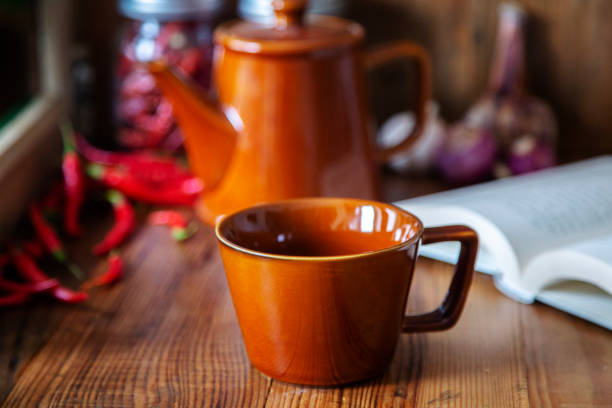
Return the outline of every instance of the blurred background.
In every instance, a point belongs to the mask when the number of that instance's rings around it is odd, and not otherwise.
[[[605,0],[531,0],[518,2],[528,12],[526,51],[528,88],[550,103],[560,123],[559,152],[564,157],[578,158],[612,151],[612,46],[612,3]],[[458,119],[484,91],[495,45],[498,1],[488,0],[348,0],[341,11],[342,15],[360,22],[366,27],[368,45],[400,38],[410,39],[424,46],[431,54],[433,65],[434,99],[439,102],[442,116],[449,121]],[[112,132],[108,118],[112,116],[113,74],[116,59],[119,30],[125,18],[121,17],[115,2],[106,0],[91,0],[86,2],[74,2],[72,45],[90,59],[95,75],[92,91],[95,99],[96,139],[103,140]],[[406,106],[408,93],[398,90],[398,85],[406,85],[403,71],[390,69],[371,78],[371,85],[375,100],[373,106],[379,121]],[[230,5],[226,18],[232,18],[236,13],[235,5]]]
[[[143,24],[151,17],[143,15],[137,1],[1,0],[0,5],[0,46],[4,53],[1,69],[2,93],[0,98],[0,179],[6,197],[25,197],[21,199],[4,200],[0,208],[4,221],[17,215],[27,201],[37,194],[34,187],[43,169],[57,169],[61,146],[43,136],[20,139],[21,134],[45,134],[44,129],[64,111],[69,113],[77,128],[94,144],[107,148],[141,148],[150,143],[140,130],[158,126],[168,149],[176,148],[175,125],[171,122],[161,124],[162,101],[155,92],[145,103],[154,103],[158,121],[139,122],[131,115],[146,99],[135,100],[123,96],[130,89],[126,82],[131,72],[129,56],[147,49],[134,49],[150,27]],[[521,42],[524,48],[524,77],[520,85],[550,106],[557,122],[558,136],[550,145],[560,163],[612,152],[612,46],[612,2],[605,0],[523,0],[516,3],[525,13]],[[334,14],[358,21],[366,27],[366,47],[397,39],[408,39],[423,46],[431,56],[433,73],[433,97],[440,117],[446,125],[460,121],[489,88],[500,31],[499,0],[337,0],[313,2],[311,11]],[[233,1],[206,0],[198,2],[206,9],[197,19],[197,25],[182,25],[178,28],[201,52],[193,63],[186,58],[176,64],[195,64],[189,74],[204,86],[208,86],[212,31],[220,22],[240,16],[263,21],[266,17],[266,1],[248,0]],[[402,63],[378,70],[368,77],[374,116],[379,127],[396,112],[410,110],[412,67]],[[11,123],[37,95],[47,95],[47,104],[38,107],[37,116],[30,111],[30,124],[20,118],[18,125]],[[157,42],[164,34],[170,16],[152,28]]]

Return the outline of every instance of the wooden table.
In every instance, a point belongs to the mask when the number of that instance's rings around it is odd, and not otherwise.
[[[99,289],[85,306],[69,307],[42,300],[26,307],[0,311],[0,399],[5,407],[58,406],[123,407],[131,406],[300,407],[345,407],[391,406],[422,407],[612,407],[612,333],[543,305],[521,305],[499,294],[488,276],[477,274],[461,321],[448,332],[401,336],[394,360],[383,377],[345,387],[321,388],[290,385],[266,378],[249,365],[227,287],[212,229],[202,226],[195,237],[177,245],[164,228],[143,226],[123,251],[127,264],[125,280],[111,288]],[[414,313],[436,307],[445,292],[453,269],[446,264],[420,259],[407,310]],[[385,196],[391,200],[407,196],[409,187],[412,194],[435,189],[430,183],[408,185],[399,178],[387,177]],[[84,251],[102,235],[106,223],[90,221],[91,237],[73,246],[79,262],[87,267],[93,259]],[[92,265],[93,273],[101,273],[104,263]]]

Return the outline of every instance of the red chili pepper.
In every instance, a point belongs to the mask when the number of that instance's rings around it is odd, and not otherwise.
[[[170,180],[179,181],[186,180],[194,177],[187,169],[179,165],[172,159],[157,157],[147,153],[124,153],[107,151],[99,149],[91,145],[81,136],[77,134],[77,144],[79,152],[88,160],[94,163],[109,165],[121,165],[129,173],[145,182],[159,184],[164,184]]]
[[[59,286],[59,282],[55,279],[51,278],[43,281],[38,282],[24,283],[20,283],[7,280],[0,278],[0,289],[11,292],[39,293],[51,290]]]
[[[159,211],[153,211],[149,216],[149,223],[152,225],[170,226],[171,228],[172,235],[175,240],[180,241],[184,240],[192,236],[196,229],[193,223],[190,225],[182,214],[173,210],[161,210]]]
[[[109,262],[107,270],[102,274],[98,276],[92,278],[82,284],[82,289],[86,290],[96,286],[101,286],[111,284],[117,281],[122,277],[123,271],[123,262],[119,255],[115,253],[111,253],[109,257]]]
[[[62,123],[61,130],[64,147],[64,153],[62,162],[62,166],[64,181],[64,192],[66,200],[64,210],[64,228],[69,235],[76,236],[80,235],[81,229],[78,220],[80,210],[84,200],[85,180],[79,157],[75,148],[74,131],[70,123],[66,121]]]
[[[136,155],[140,155],[144,157],[150,157],[145,153],[133,153],[135,154],[106,151],[92,146],[80,133],[76,133],[76,143],[78,151],[89,161],[100,164],[119,164],[131,157]]]
[[[179,183],[171,183],[167,186],[163,186],[155,187],[144,183],[140,180],[132,175],[115,167],[111,167],[94,164],[90,164],[87,168],[87,173],[93,178],[100,181],[107,186],[118,190],[130,197],[140,201],[157,204],[178,205],[192,205],[202,189],[202,184],[200,180],[194,177],[183,181]]]
[[[150,213],[149,217],[149,221],[151,225],[160,225],[184,228],[188,225],[187,221],[183,215],[177,211],[173,210],[158,210]]]
[[[126,169],[126,171],[142,181],[151,184],[163,186],[173,182],[179,182],[193,178],[193,175],[186,169],[172,161],[160,161],[143,161],[139,163],[134,162],[120,165]]]
[[[0,296],[0,307],[6,306],[10,306],[19,305],[26,303],[30,298],[27,292],[14,292],[4,296]]]
[[[46,247],[51,253],[55,259],[62,263],[66,262],[66,254],[62,244],[54,230],[47,222],[40,211],[40,209],[35,204],[31,204],[29,210],[30,219],[39,239],[43,242]]]
[[[15,252],[12,258],[17,270],[25,280],[34,283],[40,283],[49,280],[49,277],[40,270],[32,258],[21,252]],[[55,286],[51,291],[52,296],[57,299],[67,303],[80,303],[88,298],[87,294],[83,292],[76,292],[62,286]]]
[[[74,291],[62,286],[59,286],[53,290],[53,296],[54,298],[63,302],[71,304],[80,303],[88,299],[87,293],[80,291]]]
[[[58,286],[59,282],[55,279],[49,279],[28,283],[21,283],[8,280],[3,277],[3,268],[10,261],[10,257],[7,255],[2,255],[0,258],[0,290],[12,292],[38,293],[47,291]]]
[[[129,201],[119,192],[115,190],[110,190],[107,194],[107,198],[113,207],[115,219],[115,224],[105,237],[102,242],[93,247],[93,253],[97,255],[101,255],[108,252],[118,246],[127,238],[134,228],[135,220],[133,209]]]

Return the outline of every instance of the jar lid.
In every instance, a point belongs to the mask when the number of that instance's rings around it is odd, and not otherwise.
[[[305,0],[273,0],[274,19],[271,23],[265,24],[249,21],[235,21],[223,24],[215,30],[215,42],[231,50],[256,54],[288,54],[305,53],[337,48],[353,45],[361,41],[364,36],[364,30],[358,23],[336,17],[317,15],[304,15],[307,3]]]
[[[223,0],[118,0],[118,5],[120,13],[129,18],[140,20],[151,18],[163,21],[177,21],[189,19],[213,17],[223,11],[226,2]]]
[[[272,23],[274,20],[274,11],[271,0],[240,0],[238,4],[238,14],[245,19],[262,23]],[[307,13],[315,14],[334,15],[338,16],[347,8],[348,0],[310,0],[306,8]]]

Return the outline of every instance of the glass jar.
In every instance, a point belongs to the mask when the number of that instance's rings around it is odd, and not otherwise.
[[[182,144],[182,136],[173,118],[171,106],[157,88],[154,79],[140,63],[153,60],[163,59],[183,74],[189,76],[197,83],[207,90],[209,86],[212,61],[212,34],[214,22],[223,10],[224,0],[119,0],[119,11],[128,18],[121,34],[116,72],[115,112],[118,124],[117,140],[120,145],[131,149],[158,148],[176,151]]]

